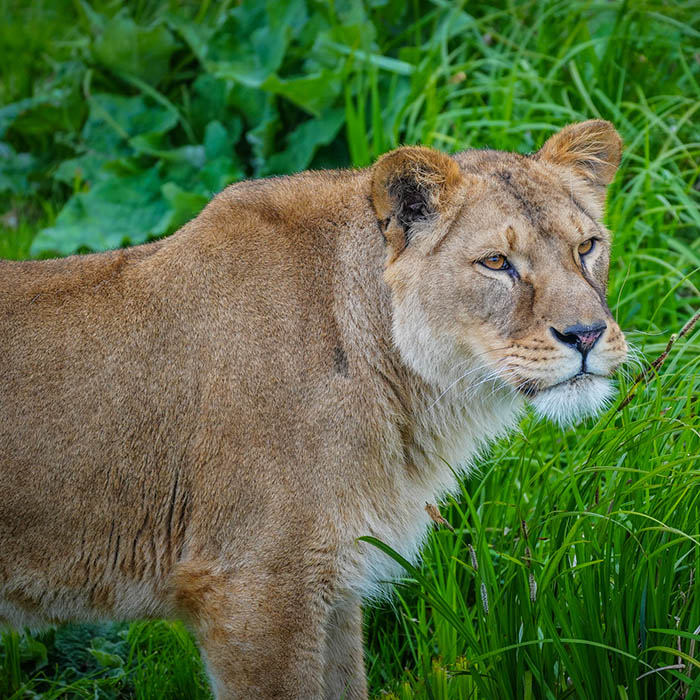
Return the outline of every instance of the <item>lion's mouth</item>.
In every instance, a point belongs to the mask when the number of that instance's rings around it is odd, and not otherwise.
[[[593,372],[580,371],[566,379],[547,386],[541,386],[531,387],[525,396],[538,415],[548,418],[563,426],[569,425],[587,416],[595,416],[605,409],[610,403],[614,391],[608,376]]]
[[[580,370],[566,379],[549,385],[543,386],[541,382],[535,380],[524,382],[519,388],[520,392],[529,398],[555,390],[559,388],[568,387],[579,387],[584,388],[592,383],[595,378],[608,378],[603,375],[598,373]]]

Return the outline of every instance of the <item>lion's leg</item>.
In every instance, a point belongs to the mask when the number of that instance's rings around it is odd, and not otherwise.
[[[320,592],[308,592],[299,582],[302,578],[291,575],[266,581],[263,575],[237,572],[232,574],[212,565],[191,562],[181,566],[175,578],[175,601],[181,613],[195,631],[207,666],[217,700],[270,700],[274,698],[294,700],[321,700],[323,696],[323,653],[329,609]]]
[[[362,611],[358,600],[344,601],[333,608],[330,615],[326,632],[325,665],[324,673],[325,681],[325,700],[364,700],[367,696],[367,691],[363,652]]]

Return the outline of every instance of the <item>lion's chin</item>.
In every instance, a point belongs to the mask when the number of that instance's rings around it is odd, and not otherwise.
[[[609,379],[601,376],[590,374],[582,374],[538,392],[529,399],[537,414],[550,420],[564,427],[575,423],[584,417],[597,415],[609,406],[614,390]]]

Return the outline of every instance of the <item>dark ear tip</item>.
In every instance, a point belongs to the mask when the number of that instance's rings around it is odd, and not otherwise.
[[[381,156],[372,168],[371,183],[371,198],[379,219],[387,218],[394,208],[392,189],[396,190],[397,186],[391,184],[402,180],[415,183],[415,188],[426,189],[452,189],[462,178],[461,170],[455,160],[448,155],[434,149],[422,146],[403,146]]]

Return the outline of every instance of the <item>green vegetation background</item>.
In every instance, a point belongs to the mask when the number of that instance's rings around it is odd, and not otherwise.
[[[613,121],[627,143],[621,170],[610,192],[607,221],[615,236],[609,295],[611,308],[637,350],[619,380],[621,397],[635,390],[631,402],[566,432],[526,416],[520,433],[498,445],[444,513],[456,528],[432,534],[421,569],[409,569],[392,603],[367,612],[367,663],[372,693],[399,699],[700,698],[700,504],[700,332],[693,328],[673,346],[663,366],[635,389],[632,379],[700,307],[700,5],[697,0],[557,0],[448,2],[444,0],[226,1],[120,0],[0,0],[0,257],[45,257],[133,244],[173,232],[229,182],[314,167],[363,166],[399,143],[421,143],[452,151],[475,146],[530,151],[568,122],[599,116]],[[3,631],[0,646],[0,698],[208,698],[197,650],[182,625],[169,622],[68,626],[36,634]]]

